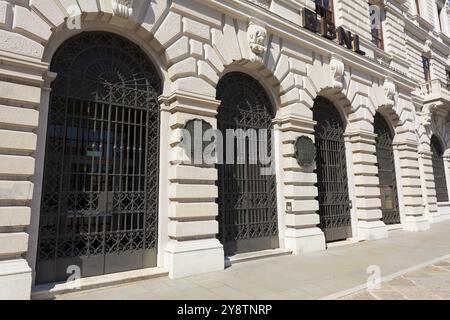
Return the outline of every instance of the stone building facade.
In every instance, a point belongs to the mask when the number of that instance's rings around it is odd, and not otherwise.
[[[279,248],[297,255],[326,249],[327,243],[338,240],[367,241],[387,238],[391,229],[400,228],[412,232],[425,231],[450,215],[450,93],[450,6],[442,0],[369,0],[314,1],[310,0],[98,0],[0,0],[0,298],[29,299],[32,289],[41,284],[61,281],[72,265],[79,266],[83,277],[154,267],[166,270],[172,279],[224,269],[224,254]],[[272,153],[275,172],[262,180],[248,167],[187,162],[182,144],[182,129],[194,118],[214,128],[255,127],[273,129]],[[315,162],[307,164],[298,160],[310,141],[315,141]]]

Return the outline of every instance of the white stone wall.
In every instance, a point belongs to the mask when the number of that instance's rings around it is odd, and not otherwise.
[[[405,22],[402,14],[400,9],[396,7],[391,4],[386,9],[386,16],[385,20],[383,24],[384,30],[383,34],[385,43],[385,51],[393,55],[394,57],[399,58],[404,57],[406,50],[405,43],[406,39],[405,34]]]
[[[409,71],[411,77],[415,79],[419,83],[423,82],[424,76],[424,72],[422,64],[422,57],[423,51],[424,41],[418,37],[413,32],[406,30],[407,39],[406,48],[407,59],[410,66]]]
[[[117,33],[140,45],[157,66],[164,83],[164,91],[160,99],[162,113],[161,132],[168,133],[161,140],[160,212],[158,266],[168,269],[173,278],[223,269],[223,248],[215,236],[218,231],[215,181],[218,173],[214,167],[196,167],[184,162],[181,156],[179,130],[188,119],[201,118],[216,126],[215,117],[220,101],[215,100],[217,83],[224,74],[231,71],[245,72],[256,78],[266,89],[277,109],[276,122],[280,142],[278,159],[279,197],[279,213],[285,214],[285,202],[292,202],[293,210],[283,217],[284,225],[280,225],[282,245],[297,254],[325,249],[324,235],[318,227],[316,176],[312,168],[301,168],[292,157],[294,140],[301,134],[313,137],[314,123],[311,110],[316,96],[322,95],[332,100],[346,117],[347,124],[346,135],[351,195],[353,202],[354,237],[360,240],[382,239],[388,236],[385,225],[381,221],[381,203],[378,185],[373,129],[373,117],[377,111],[382,112],[396,131],[396,160],[402,220],[405,230],[420,231],[430,227],[424,213],[433,211],[433,187],[428,174],[429,163],[426,152],[419,148],[429,135],[418,122],[416,112],[421,110],[421,100],[411,94],[416,91],[420,74],[420,42],[429,37],[427,32],[408,32],[421,35],[407,40],[405,16],[401,14],[401,7],[391,4],[387,11],[385,26],[386,52],[392,55],[393,65],[406,70],[406,76],[301,28],[300,5],[312,6],[311,2],[274,0],[269,4],[273,12],[246,1],[164,0],[143,1],[135,0],[132,11],[113,12],[113,0],[89,1],[54,0],[0,1],[0,141],[0,298],[27,298],[32,285],[31,277],[35,262],[45,137],[45,114],[52,78],[49,68],[53,53],[65,40],[82,31],[103,30]],[[367,4],[364,0],[350,1],[335,1],[338,24],[342,24],[365,39],[371,39]],[[449,49],[444,40],[432,37],[435,76],[442,77]],[[249,22],[267,34],[264,52],[252,52],[249,43]],[[66,23],[73,12],[80,12],[81,30],[69,30]],[[23,285],[13,294],[5,289],[13,280]]]
[[[370,41],[371,39],[371,33],[368,1],[364,0],[342,0],[340,1],[334,1],[336,22],[336,25],[341,25],[345,27],[352,32],[359,35],[362,38],[364,38]]]

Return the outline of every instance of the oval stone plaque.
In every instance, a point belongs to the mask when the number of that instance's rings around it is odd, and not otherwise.
[[[295,145],[295,156],[300,166],[305,166],[305,167],[313,165],[316,158],[316,149],[314,143],[312,139],[306,136],[301,136],[297,138]]]
[[[190,158],[194,160],[195,152],[196,148],[198,153],[200,151],[202,156],[205,149],[211,142],[203,140],[204,134],[208,130],[212,129],[212,125],[204,120],[198,119],[193,119],[187,121],[184,126],[183,140],[182,144]],[[189,134],[189,139],[185,138],[185,134]]]

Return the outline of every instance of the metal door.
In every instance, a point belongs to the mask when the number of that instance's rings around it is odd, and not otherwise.
[[[327,242],[331,242],[346,239],[352,236],[351,229],[350,200],[349,200],[344,133],[344,126],[340,114],[330,101],[322,97],[317,97],[313,109],[314,119],[317,123],[315,130],[315,140],[317,156],[316,158],[317,166],[316,170],[318,181],[317,185],[318,189],[319,212],[320,218],[320,227],[323,231]]]
[[[237,149],[238,142],[233,141],[234,159],[233,164],[222,164],[218,166],[219,174],[218,186],[219,190],[219,238],[223,243],[226,255],[232,255],[238,253],[276,248],[279,246],[278,233],[276,191],[276,178],[274,174],[270,175],[262,174],[260,162],[252,164],[251,158],[257,156],[249,152],[249,141],[245,137],[245,154],[238,154]],[[218,98],[221,102],[218,113],[218,128],[225,137],[227,130],[241,129],[246,131],[254,128],[256,133],[260,129],[268,130],[266,147],[269,155],[271,154],[271,131],[274,112],[268,97],[259,83],[249,76],[238,73],[230,73],[221,80],[218,89]],[[227,149],[228,143],[224,143],[225,147],[224,156],[232,150]]]
[[[50,70],[59,73],[53,85],[49,109],[38,246],[37,283],[64,281],[75,268],[80,268],[82,277],[92,276],[156,266],[159,162],[159,108],[157,100],[160,86],[155,69],[138,47],[124,39],[108,33],[93,32],[81,34],[65,43],[55,56]]]
[[[443,157],[443,149],[439,140],[436,136],[433,136],[431,140],[432,161],[432,165],[435,184],[436,194],[437,198],[437,202],[448,202],[449,198],[446,180],[445,171],[445,165]]]
[[[393,137],[388,124],[380,113],[376,113],[374,120],[374,126],[376,137],[376,150],[378,171],[378,175],[380,183],[380,187],[382,208],[382,220],[386,225],[401,224],[400,218],[396,180],[396,175],[393,148]]]

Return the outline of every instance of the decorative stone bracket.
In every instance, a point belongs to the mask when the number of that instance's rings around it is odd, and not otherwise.
[[[421,115],[420,114],[421,119],[421,123],[425,129],[429,129],[431,127],[432,123],[433,115],[437,108],[437,105],[435,104],[425,104],[423,107]]]
[[[263,62],[264,55],[267,47],[267,32],[264,26],[255,24],[255,22],[251,21],[248,28],[248,39],[250,51],[250,58],[252,62],[264,63]]]
[[[343,77],[345,68],[344,64],[341,59],[334,55],[331,57],[330,66],[331,74],[332,88],[340,90],[344,89],[343,88]]]
[[[112,6],[114,15],[116,15],[124,18],[128,18],[133,14],[133,10],[132,6],[134,0],[113,0]]]
[[[395,84],[392,79],[388,78],[386,78],[384,82],[384,90],[386,101],[386,102],[385,106],[389,108],[393,108],[395,104],[396,92],[396,88]]]
[[[423,49],[423,53],[426,55],[431,55],[432,53],[432,41],[428,39],[427,39],[424,45]]]

